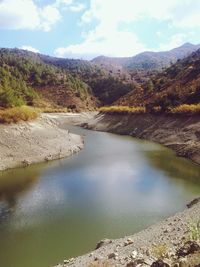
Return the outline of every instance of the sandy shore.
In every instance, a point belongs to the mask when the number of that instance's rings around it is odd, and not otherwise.
[[[59,125],[62,121],[56,120],[59,116],[58,114],[50,115],[46,114],[42,114],[40,118],[34,121],[30,122],[22,122],[17,124],[7,125],[0,125],[0,171],[12,168],[26,166],[35,163],[57,159],[69,156],[83,148],[83,137],[70,133],[66,130],[60,128]]]

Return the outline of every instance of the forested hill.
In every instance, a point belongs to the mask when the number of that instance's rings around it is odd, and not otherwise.
[[[109,57],[101,56],[93,59],[92,62],[108,69],[115,68],[127,70],[129,71],[144,70],[148,71],[149,70],[162,70],[162,68],[164,68],[169,67],[171,63],[175,63],[178,59],[181,59],[187,56],[200,48],[200,45],[194,45],[190,43],[186,43],[181,46],[173,49],[169,51],[159,52],[152,52],[150,51],[141,53],[132,57],[126,57],[120,58],[114,57]]]
[[[91,109],[100,105],[110,104],[134,89],[138,84],[132,80],[128,74],[119,72],[115,73],[106,70],[88,61],[56,58],[18,49],[0,49],[0,99],[0,106],[15,106],[25,103],[29,105],[37,105],[42,102],[47,104],[68,107],[75,110]]]
[[[40,106],[41,105],[62,106],[77,110],[84,109],[88,109],[96,106],[96,102],[91,91],[91,88],[84,82],[70,74],[70,72],[56,67],[52,65],[44,63],[37,54],[17,49],[0,49],[0,106],[5,107],[18,106],[24,104]]]
[[[160,106],[164,110],[168,109],[166,108],[177,106],[183,104],[195,104],[200,103],[200,49],[187,57],[181,60],[179,60],[174,64],[162,72],[158,73],[150,78],[140,89],[131,92],[117,101],[117,104],[124,105],[133,106],[144,105],[155,106]]]
[[[116,69],[109,70],[90,61],[75,59],[71,59],[57,58],[43,55],[39,55],[40,59],[44,62],[58,67],[68,71],[76,77],[77,77],[89,85],[95,97],[99,100],[101,105],[111,104],[112,103],[138,86],[137,82],[131,76],[128,72],[120,70],[114,70]]]
[[[162,71],[149,71],[141,70],[130,73],[121,69],[109,70],[89,61],[68,59],[60,59],[18,49],[0,49],[0,107],[6,107],[19,106],[25,104],[39,106],[66,107],[76,111],[93,109],[99,106],[116,104],[133,106],[137,105],[142,106],[147,105],[160,106],[164,109],[169,106],[175,106],[184,103],[196,103],[200,102],[200,49],[194,52],[187,57],[178,61]]]

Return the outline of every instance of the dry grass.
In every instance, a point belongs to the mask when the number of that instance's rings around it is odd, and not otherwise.
[[[136,107],[122,106],[110,106],[106,107],[103,107],[99,108],[99,111],[106,114],[113,114],[111,115],[118,114],[122,115],[135,114],[143,114],[148,113],[148,109],[147,111],[145,107],[139,107],[141,106]],[[175,107],[169,109],[166,113],[171,114],[190,115],[200,114],[200,103],[196,104],[185,104]],[[157,106],[153,108],[154,113],[161,113],[161,107]]]
[[[103,107],[99,108],[99,111],[103,113],[110,114],[121,114],[125,115],[130,114],[142,114],[146,112],[146,111],[145,107],[137,107],[121,106],[111,106],[109,107]]]
[[[182,114],[189,115],[196,114],[200,114],[200,103],[196,104],[192,104],[190,105],[188,104],[184,104],[170,109],[169,112],[169,113],[176,114]]]
[[[15,123],[21,121],[27,121],[35,119],[39,116],[39,110],[31,107],[25,106],[21,106],[23,107],[17,107],[6,109],[0,110],[0,123]]]
[[[70,112],[70,110],[66,108],[57,108],[51,107],[47,107],[45,108],[41,108],[41,112],[48,113],[65,113]]]
[[[167,245],[165,244],[159,244],[152,246],[151,252],[152,250],[152,255],[158,259],[160,259],[165,258],[165,257],[169,251],[169,249]]]

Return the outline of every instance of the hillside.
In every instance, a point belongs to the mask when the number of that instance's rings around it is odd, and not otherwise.
[[[108,69],[111,68],[115,68],[127,70],[131,72],[131,71],[140,70],[161,70],[162,68],[169,67],[171,63],[175,63],[178,59],[181,59],[187,56],[191,53],[195,51],[200,48],[200,45],[194,45],[189,43],[185,43],[185,44],[179,47],[173,49],[169,51],[159,52],[144,52],[132,57],[126,57],[122,58],[110,57],[101,56],[93,59],[92,62]]]
[[[92,94],[90,87],[85,83],[72,75],[68,71],[61,69],[49,64],[44,63],[37,54],[17,49],[0,49],[0,107],[6,107],[19,106],[23,104],[38,106],[45,104],[46,105],[67,107],[75,110],[88,109],[96,106],[96,101]]]
[[[107,66],[97,64],[92,61],[57,58],[18,49],[0,49],[0,107],[6,107],[19,106],[25,104],[33,106],[41,106],[66,107],[75,111],[89,110],[102,105],[111,105],[114,103],[122,105],[134,105],[141,106],[146,105],[163,106],[174,106],[184,103],[197,103],[199,100],[199,50],[186,58],[180,59],[175,63],[161,72],[152,69],[148,71],[144,65],[142,69],[129,71],[118,65],[121,61],[125,66],[130,59],[126,59],[126,63],[121,59],[116,59],[116,65],[112,65],[112,59]],[[178,57],[183,57],[188,51],[196,49],[197,46],[186,44],[167,52],[154,53],[152,52],[145,52],[134,57],[137,62],[141,63],[140,59],[149,56],[152,60],[152,54],[160,60],[161,58],[165,59],[165,63]],[[99,57],[97,61],[105,60],[105,57]]]
[[[200,49],[187,57],[181,60],[179,60],[174,64],[162,72],[156,74],[152,76],[150,80],[141,88],[133,91],[118,100],[116,104],[125,105],[139,105],[160,106],[164,110],[170,107],[176,106],[182,104],[191,104],[200,102]]]
[[[99,100],[102,105],[106,104],[110,104],[112,103],[138,86],[137,82],[131,76],[128,72],[119,69],[111,68],[113,69],[108,69],[104,67],[89,61],[76,59],[68,59],[58,58],[42,55],[38,55],[43,62],[47,64],[53,65],[68,71],[74,76],[80,79],[86,83],[90,86],[95,97]]]

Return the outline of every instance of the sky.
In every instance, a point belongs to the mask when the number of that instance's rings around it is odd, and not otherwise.
[[[111,56],[132,56],[144,51],[163,51],[171,49],[181,45],[186,42],[196,44],[200,44],[200,0],[0,0],[0,47],[7,47],[11,48],[15,47],[59,57],[90,59],[100,55]]]

